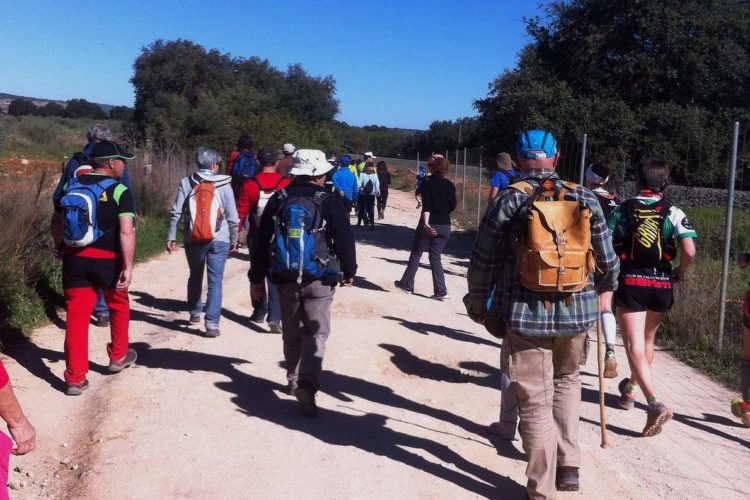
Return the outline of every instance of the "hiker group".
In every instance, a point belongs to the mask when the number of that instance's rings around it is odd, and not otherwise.
[[[619,325],[630,373],[619,382],[619,408],[633,410],[640,388],[647,403],[643,436],[657,435],[674,414],[657,390],[652,371],[655,335],[674,302],[674,287],[683,280],[695,256],[697,235],[685,213],[666,199],[670,168],[663,160],[647,159],[635,166],[637,195],[623,202],[605,189],[615,166],[601,159],[586,168],[584,186],[562,180],[556,171],[560,154],[552,132],[530,129],[520,134],[512,154],[498,153],[488,207],[477,231],[467,271],[468,293],[463,299],[467,315],[502,340],[500,416],[488,429],[506,440],[521,438],[527,457],[528,497],[553,499],[556,491],[578,490],[581,461],[578,432],[581,397],[580,365],[586,361],[589,334],[602,330],[605,347],[603,377],[616,378],[622,370],[617,361],[615,341]],[[182,241],[189,270],[186,292],[189,323],[204,323],[204,336],[212,339],[221,335],[222,285],[227,258],[245,244],[249,253],[249,290],[253,311],[248,320],[281,334],[288,394],[296,396],[302,416],[315,416],[325,347],[331,328],[331,308],[336,286],[352,287],[358,266],[351,215],[370,232],[385,215],[391,179],[386,164],[367,151],[359,164],[347,155],[329,158],[319,149],[296,149],[292,144],[256,149],[251,137],[242,134],[222,173],[222,156],[212,148],[197,147],[194,172],[180,180],[172,207],[165,247],[170,254],[178,249],[178,223],[183,219]],[[65,343],[65,393],[74,397],[88,389],[88,334],[92,313],[97,325],[110,327],[107,370],[118,374],[138,360],[129,343],[129,290],[134,266],[136,202],[126,164],[135,156],[115,142],[107,126],[90,126],[89,143],[66,164],[54,196],[53,239],[63,261],[63,285],[67,313]],[[415,194],[420,215],[413,236],[409,261],[395,289],[412,294],[421,255],[428,250],[435,301],[450,299],[440,258],[451,235],[451,214],[456,208],[456,187],[445,177],[451,166],[445,157],[434,153],[418,170]],[[731,403],[732,412],[750,426],[750,291],[744,307],[743,395]],[[15,415],[19,453],[33,449],[34,432],[16,402]],[[0,365],[0,399],[13,393]],[[748,255],[742,253],[737,262],[747,266]],[[202,297],[204,274],[207,282],[206,297]]]

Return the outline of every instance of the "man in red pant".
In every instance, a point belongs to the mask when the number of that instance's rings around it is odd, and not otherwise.
[[[131,281],[135,248],[134,217],[134,199],[131,191],[117,181],[122,176],[127,160],[133,159],[134,155],[125,151],[116,142],[102,141],[94,146],[91,155],[94,165],[93,171],[70,181],[65,185],[63,195],[56,204],[51,230],[57,247],[61,249],[63,264],[63,283],[67,313],[65,347],[66,369],[64,376],[67,385],[66,395],[79,396],[89,385],[86,375],[88,371],[88,337],[89,321],[96,299],[96,289],[102,289],[111,314],[111,342],[107,348],[110,361],[109,372],[118,373],[136,361],[136,352],[129,348],[128,332],[130,311],[127,291]]]

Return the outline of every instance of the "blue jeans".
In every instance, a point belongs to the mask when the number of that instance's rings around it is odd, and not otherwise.
[[[103,316],[109,317],[110,315],[109,309],[106,303],[104,296],[103,290],[100,288],[96,289],[97,297],[94,309],[94,314],[97,315],[101,314]]]
[[[191,315],[196,316],[201,315],[203,308],[203,303],[201,299],[201,295],[204,270],[208,269],[208,284],[205,321],[206,328],[218,328],[222,309],[222,284],[225,265],[231,245],[227,242],[214,241],[206,244],[186,244],[185,250],[190,272],[187,285],[187,300]]]
[[[268,322],[280,323],[281,319],[278,285],[272,283],[270,279],[266,277],[267,297],[254,308],[254,314],[256,313],[262,317],[267,315],[266,320]]]

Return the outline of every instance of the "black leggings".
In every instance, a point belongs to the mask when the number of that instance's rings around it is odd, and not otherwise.
[[[365,225],[374,225],[374,213],[375,195],[366,195],[360,194],[358,200],[358,224],[364,220]]]
[[[388,192],[386,191],[381,191],[381,192],[377,197],[377,209],[379,214],[383,214],[386,208],[388,196]]]

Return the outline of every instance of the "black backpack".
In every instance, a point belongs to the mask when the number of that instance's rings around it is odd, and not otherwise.
[[[372,194],[374,189],[374,185],[371,179],[368,179],[368,180],[365,184],[362,189],[362,194],[366,195],[370,195]]]
[[[615,249],[622,261],[631,263],[637,267],[656,267],[666,264],[676,256],[676,247],[671,237],[668,241],[664,234],[664,223],[668,217],[671,205],[665,198],[648,205],[644,205],[636,199],[630,199],[622,204],[622,213],[627,219],[627,226],[625,235],[621,242],[615,245]]]

